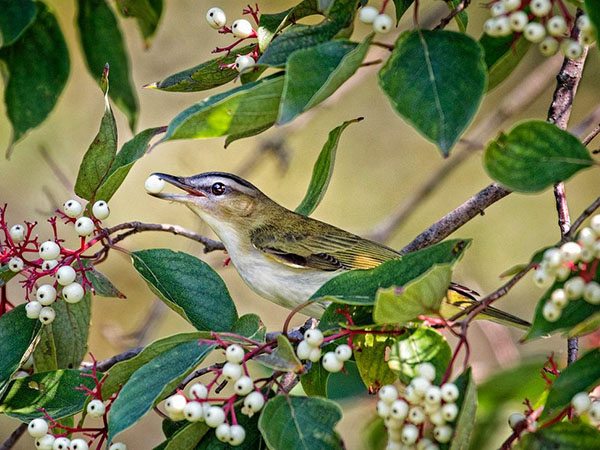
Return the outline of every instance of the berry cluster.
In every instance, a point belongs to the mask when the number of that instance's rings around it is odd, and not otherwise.
[[[385,0],[383,7],[379,10],[372,6],[364,6],[359,11],[358,17],[360,21],[366,24],[372,24],[374,31],[383,34],[390,32],[393,27],[393,19],[389,15],[384,12],[388,2]]]
[[[323,333],[317,329],[309,329],[304,334],[304,339],[297,345],[296,353],[299,359],[304,360],[309,360],[317,363],[320,359],[324,369],[333,373],[341,371],[344,366],[344,362],[348,361],[352,356],[352,349],[349,345],[345,344],[338,345],[334,351],[326,352],[321,358],[322,352],[320,347],[324,340]]]
[[[539,267],[534,274],[534,282],[540,287],[546,288],[551,286],[557,281],[564,281],[563,286],[554,290],[551,294],[549,299],[543,306],[543,316],[547,321],[554,322],[560,319],[563,310],[571,300],[577,300],[583,297],[586,302],[596,305],[600,305],[600,284],[595,279],[600,256],[600,215],[596,215],[591,220],[590,227],[583,228],[579,233],[576,241],[564,243],[560,248],[550,248],[544,252],[543,259]]]
[[[245,429],[237,423],[235,412],[235,403],[244,396],[241,412],[250,417],[261,410],[266,400],[262,392],[255,385],[255,381],[249,376],[246,366],[248,356],[241,345],[235,344],[226,345],[225,354],[227,362],[219,369],[215,369],[216,375],[215,379],[207,385],[198,382],[191,385],[187,397],[182,391],[167,398],[164,404],[165,409],[170,419],[174,421],[187,420],[191,422],[203,421],[208,427],[215,428],[215,434],[218,439],[233,446],[239,446],[244,442],[246,434]],[[233,383],[234,394],[228,398],[216,398],[210,396],[211,391],[221,376],[227,381]],[[226,420],[229,414],[230,421]]]
[[[578,18],[576,24],[581,32],[580,38],[581,43],[569,37],[573,18],[562,1],[544,0],[498,0],[488,4],[492,17],[485,22],[484,27],[485,34],[495,37],[509,36],[514,33],[516,39],[522,34],[526,40],[538,44],[540,52],[545,56],[552,56],[560,50],[564,56],[570,59],[578,59],[583,53],[582,44],[587,46],[592,44],[596,38],[594,28],[588,16],[583,15]],[[558,12],[556,15],[553,9],[554,2],[558,5]]]
[[[440,448],[434,441],[443,444],[447,443],[451,440],[454,430],[448,423],[454,422],[458,415],[459,409],[455,402],[459,397],[459,391],[455,383],[445,383],[439,387],[433,384],[436,373],[435,367],[429,363],[422,363],[417,368],[417,376],[413,378],[404,392],[404,396],[400,396],[396,388],[391,385],[383,386],[379,392],[379,400],[377,404],[377,414],[385,420],[389,439],[387,449],[394,450],[416,445],[416,449],[423,450],[435,450]],[[433,426],[432,438],[424,437],[427,421]]]
[[[573,410],[576,415],[580,416],[587,414],[590,421],[594,426],[600,426],[600,400],[596,399],[592,401],[588,392],[580,392],[573,396],[571,402],[571,406]]]
[[[0,265],[6,264],[10,271],[23,275],[26,279],[22,282],[26,289],[26,297],[29,301],[26,305],[27,317],[40,320],[44,324],[51,324],[57,315],[52,305],[56,301],[59,294],[68,303],[78,303],[83,297],[87,288],[93,288],[85,275],[86,270],[81,263],[82,253],[94,244],[99,239],[94,239],[86,243],[86,238],[96,231],[101,231],[100,222],[110,216],[110,209],[105,201],[96,201],[85,216],[83,206],[76,200],[71,199],[64,203],[62,211],[56,210],[67,223],[73,223],[75,231],[81,238],[81,247],[75,251],[60,246],[62,241],[58,236],[55,216],[49,220],[54,234],[53,238],[41,243],[34,231],[37,223],[26,222],[22,224],[15,224],[9,228],[4,218],[6,207],[0,209],[0,228],[4,233],[5,238],[3,243],[0,242]],[[40,284],[40,280],[45,277],[52,277],[52,282]],[[35,289],[35,299],[29,299]],[[79,275],[81,282],[77,281]],[[33,259],[28,257],[34,255]]]
[[[240,19],[236,20],[232,23],[231,28],[227,27],[227,18],[225,12],[221,9],[217,7],[211,7],[206,14],[206,20],[210,26],[221,34],[233,34],[238,40],[228,47],[218,48],[212,52],[214,53],[226,51],[228,55],[231,50],[244,40],[258,37],[257,33],[250,22],[245,19]],[[254,67],[259,55],[257,46],[253,51],[247,54],[238,54],[234,63],[230,64],[222,64],[221,68],[234,69],[241,73]],[[258,26],[259,21],[258,10],[258,4],[253,8],[248,4],[248,8],[243,11],[243,14],[251,15]]]

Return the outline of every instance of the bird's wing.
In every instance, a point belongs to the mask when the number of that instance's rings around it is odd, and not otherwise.
[[[263,227],[254,231],[251,239],[254,247],[265,254],[291,267],[313,269],[329,271],[373,268],[388,260],[400,258],[400,254],[391,249],[336,228],[329,230],[321,230],[315,233],[304,233],[286,232],[274,227]]]

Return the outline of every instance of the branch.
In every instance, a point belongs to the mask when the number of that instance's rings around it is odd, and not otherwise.
[[[577,219],[573,222],[571,227],[567,234],[563,238],[563,243],[573,238],[575,234],[578,229],[586,219],[594,213],[600,206],[600,197],[598,197],[592,204],[585,209]]]
[[[5,442],[0,446],[0,450],[7,450],[12,449],[19,439],[24,433],[27,429],[28,425],[27,423],[21,423],[11,434]]]
[[[463,0],[446,16],[445,16],[435,28],[435,30],[440,30],[445,28],[450,22],[453,18],[468,7],[471,1],[472,0]]]
[[[131,349],[107,359],[98,363],[96,367],[98,372],[105,372],[112,368],[116,364],[126,360],[131,359],[139,354],[145,347],[138,347],[140,348]]]

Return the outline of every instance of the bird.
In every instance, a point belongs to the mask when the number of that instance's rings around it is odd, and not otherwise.
[[[180,193],[150,192],[153,197],[184,204],[205,222],[221,240],[233,265],[246,284],[262,297],[287,308],[292,309],[305,302],[324,284],[339,274],[351,270],[375,268],[386,261],[403,258],[398,251],[321,221],[296,213],[275,202],[253,184],[234,174],[223,172],[207,172],[187,177],[158,173],[151,174],[184,191]],[[477,302],[475,291],[453,282],[443,303],[442,313],[450,315],[465,309]],[[524,329],[530,326],[528,322],[496,308],[487,307],[484,313],[477,317]],[[305,314],[319,318],[327,305],[315,302],[307,305],[303,310]]]

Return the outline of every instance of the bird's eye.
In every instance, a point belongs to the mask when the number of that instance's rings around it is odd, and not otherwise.
[[[226,188],[224,184],[219,182],[213,184],[211,190],[214,195],[221,195],[225,193]]]

